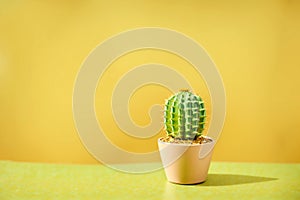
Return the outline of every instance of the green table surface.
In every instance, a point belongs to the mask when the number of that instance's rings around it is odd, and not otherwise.
[[[178,185],[167,182],[163,170],[159,170],[151,173],[141,174],[130,174],[114,170],[102,165],[75,165],[53,164],[27,163],[7,161],[0,161],[0,200],[13,199],[110,199],[285,199],[300,199],[300,164],[276,164],[213,162],[209,171],[208,180],[204,183],[196,185]]]

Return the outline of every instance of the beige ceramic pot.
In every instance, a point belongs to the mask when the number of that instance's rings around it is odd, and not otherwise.
[[[158,144],[160,152],[161,159],[165,170],[165,173],[169,182],[181,184],[195,184],[203,182],[206,180],[214,146],[215,142],[212,138],[206,137],[211,141],[203,144],[179,144],[164,142],[158,139]]]

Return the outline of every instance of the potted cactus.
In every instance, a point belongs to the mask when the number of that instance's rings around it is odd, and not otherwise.
[[[212,138],[205,136],[202,133],[204,129],[206,116],[206,112],[203,101],[200,96],[194,94],[188,90],[184,89],[167,99],[165,103],[164,114],[164,123],[167,136],[158,139],[158,144],[161,158],[168,181],[180,184],[195,184],[203,182],[206,180],[212,154],[212,152],[215,142]]]

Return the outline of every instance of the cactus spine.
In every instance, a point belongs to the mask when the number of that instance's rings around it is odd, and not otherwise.
[[[184,140],[194,140],[201,136],[204,129],[206,115],[206,111],[204,107],[204,103],[201,98],[201,97],[192,93],[187,90],[181,90],[181,91],[172,96],[165,101],[164,120],[165,128],[168,136],[171,136],[172,138]]]

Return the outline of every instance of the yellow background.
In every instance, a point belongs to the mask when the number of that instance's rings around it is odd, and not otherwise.
[[[0,0],[0,159],[38,162],[93,163],[97,162],[85,149],[81,143],[76,131],[72,114],[72,94],[75,79],[82,63],[92,49],[107,38],[126,30],[142,27],[159,27],[173,29],[192,37],[206,49],[217,65],[224,81],[227,98],[227,115],[224,128],[215,150],[213,160],[218,161],[277,162],[300,162],[299,142],[300,96],[299,90],[300,76],[300,2],[296,0],[244,1],[132,1],[34,1]],[[97,116],[108,130],[107,135],[115,144],[129,151],[144,152],[155,150],[156,146],[155,140],[135,141],[121,134],[111,120],[109,110],[103,115],[99,114],[99,109],[104,109],[111,96],[99,100],[100,93],[109,94],[114,80],[134,66],[152,61],[163,63],[178,69],[184,69],[183,73],[208,103],[210,110],[209,96],[202,84],[196,85],[199,78],[184,61],[171,54],[155,51],[139,51],[125,56],[113,63],[110,69],[115,76],[107,74],[102,78],[96,92],[96,105]],[[137,91],[130,101],[130,112],[137,124],[147,124],[150,119],[144,114],[152,103],[163,103],[163,99],[171,95],[168,90],[155,86],[146,86]],[[147,93],[150,97],[145,99]]]

